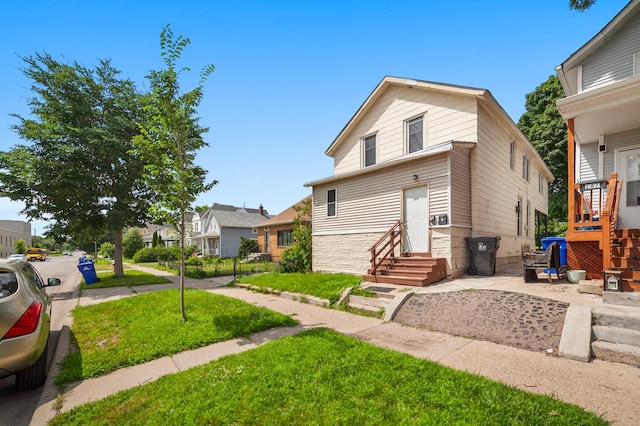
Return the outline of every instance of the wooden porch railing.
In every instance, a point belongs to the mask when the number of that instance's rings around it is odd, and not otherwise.
[[[398,220],[394,225],[369,248],[371,255],[371,267],[370,274],[375,275],[378,268],[383,261],[389,257],[395,257],[395,248],[401,244],[402,237],[402,220]]]
[[[622,181],[618,180],[618,176],[615,172],[607,179],[575,183],[573,189],[573,197],[575,217],[570,218],[567,239],[571,241],[599,241],[599,247],[603,250],[603,268],[608,269],[611,264],[611,247],[618,214],[620,196]]]

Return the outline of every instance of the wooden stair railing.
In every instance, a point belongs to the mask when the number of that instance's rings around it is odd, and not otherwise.
[[[603,251],[603,269],[607,270],[611,268],[612,264],[612,247],[615,236],[615,230],[618,217],[619,206],[623,180],[618,180],[618,174],[614,172],[607,181],[607,197],[605,206],[602,213]]]
[[[368,249],[371,254],[371,267],[370,274],[375,275],[378,268],[387,258],[395,256],[395,248],[401,243],[402,237],[402,220],[398,220],[395,224]]]

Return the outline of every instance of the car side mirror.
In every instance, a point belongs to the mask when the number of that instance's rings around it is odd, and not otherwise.
[[[47,286],[57,286],[61,285],[61,280],[58,278],[48,278],[47,282]]]

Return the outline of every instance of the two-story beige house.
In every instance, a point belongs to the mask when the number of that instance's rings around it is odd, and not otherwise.
[[[548,182],[554,178],[540,156],[488,90],[388,76],[382,80],[325,151],[334,161],[334,175],[305,183],[312,188],[313,270],[375,275],[380,282],[381,257],[394,255],[395,260],[414,257],[429,257],[436,260],[430,278],[411,281],[398,272],[389,273],[400,277],[390,282],[424,285],[447,276],[463,275],[469,266],[468,237],[500,237],[495,263],[497,271],[506,269],[510,263],[520,268],[523,246],[534,247],[535,218],[547,214]]]

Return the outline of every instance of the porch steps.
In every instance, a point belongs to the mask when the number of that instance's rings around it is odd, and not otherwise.
[[[623,292],[640,292],[640,229],[625,229],[614,231],[614,239],[612,249],[612,269],[622,271],[622,275],[621,288]]]
[[[640,367],[640,294],[636,294],[613,292],[605,292],[603,296],[604,303],[593,308],[593,323],[592,327],[593,335],[596,340],[591,343],[592,351],[596,358],[614,362],[624,363]]]
[[[392,284],[414,286],[426,286],[446,278],[446,259],[433,258],[430,253],[413,253],[409,255],[403,255],[398,257],[386,258],[381,264],[374,275],[370,269],[363,277],[364,281]]]

